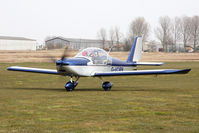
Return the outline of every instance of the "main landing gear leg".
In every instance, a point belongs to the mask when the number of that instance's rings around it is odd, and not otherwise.
[[[102,82],[102,88],[106,91],[110,91],[112,87],[113,84],[111,82],[105,81],[105,83],[102,79],[102,77],[99,77],[99,78]]]
[[[79,77],[77,76],[75,76],[76,80],[74,81],[73,81],[72,77],[73,79],[72,75],[70,81],[68,81],[65,85],[65,86],[66,91],[73,91],[78,84],[78,81]]]

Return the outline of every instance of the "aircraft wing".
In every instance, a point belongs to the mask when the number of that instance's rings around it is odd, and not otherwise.
[[[154,70],[143,70],[127,71],[120,71],[104,72],[95,72],[91,75],[94,76],[125,76],[129,75],[127,76],[140,75],[152,75],[167,74],[184,74],[188,73],[191,69],[185,69],[181,70],[177,69],[158,69]]]
[[[60,74],[56,71],[58,70],[46,69],[34,68],[26,67],[12,66],[10,67],[8,67],[7,70],[12,71],[16,71],[29,72],[36,73],[49,74],[53,74],[57,75]]]

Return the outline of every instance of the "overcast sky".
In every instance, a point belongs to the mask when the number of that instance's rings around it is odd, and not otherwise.
[[[150,23],[153,32],[153,29],[158,23],[158,18],[161,16],[167,15],[171,17],[186,15],[188,16],[199,15],[199,0],[133,0],[0,0],[0,36],[20,36],[29,38],[36,39],[40,42],[44,40],[45,37],[51,35],[68,37],[79,38],[87,38],[93,39],[97,38],[97,31],[103,27],[108,30],[112,27],[118,26],[123,34],[127,33],[130,22],[135,18],[139,16],[143,16]]]

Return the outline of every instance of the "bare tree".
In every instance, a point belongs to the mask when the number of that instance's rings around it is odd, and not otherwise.
[[[172,30],[173,42],[172,49],[178,49],[176,48],[177,46],[177,42],[179,42],[180,41],[182,37],[180,25],[181,25],[181,19],[179,17],[175,17],[173,21]]]
[[[168,48],[168,44],[170,43],[172,38],[171,35],[171,19],[167,16],[163,16],[165,17],[160,17],[159,19],[159,23],[160,25],[155,31],[156,36],[161,42],[163,46],[164,51],[167,52]]]
[[[105,48],[105,44],[107,37],[106,32],[107,31],[103,28],[102,27],[98,33],[98,36],[102,42],[102,48],[104,49]]]
[[[191,29],[191,18],[186,16],[185,15],[182,19],[181,28],[181,33],[183,38],[184,48],[185,50],[185,46],[186,47],[189,40],[190,40],[191,34],[190,35]]]
[[[109,37],[111,42],[111,46],[113,46],[115,39],[115,33],[113,28],[111,28],[109,32]]]
[[[117,48],[117,50],[119,50],[120,44],[120,40],[122,37],[122,33],[120,31],[119,27],[116,26],[115,29],[115,36]]]
[[[136,19],[131,22],[130,27],[130,33],[129,37],[130,36],[132,40],[133,41],[136,36],[143,36],[143,41],[146,41],[149,35],[150,27],[148,21],[147,23],[143,17],[137,17]]]
[[[191,39],[193,42],[194,47],[194,51],[196,51],[196,45],[198,44],[199,36],[199,16],[195,16],[191,18]]]
[[[123,39],[125,40],[123,41],[124,43],[124,51],[130,51],[132,46],[131,43],[131,42],[128,37]]]

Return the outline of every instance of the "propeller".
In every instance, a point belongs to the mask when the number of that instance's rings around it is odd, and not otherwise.
[[[69,47],[67,45],[64,50],[64,52],[62,56],[61,57],[62,62],[66,56],[67,58],[69,56],[68,51]]]
[[[56,52],[51,52],[53,53],[49,53],[46,57],[50,59],[50,61],[56,63],[56,62],[59,57],[57,55],[56,57],[54,53]],[[67,46],[65,46],[63,53],[61,56],[61,61],[65,60],[64,59],[64,58],[69,57],[68,50],[69,52],[69,47]]]

